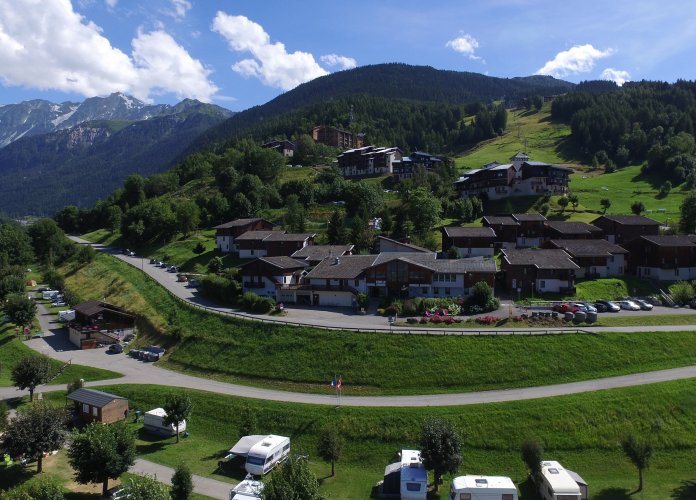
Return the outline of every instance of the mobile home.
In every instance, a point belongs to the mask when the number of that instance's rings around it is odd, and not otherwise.
[[[166,425],[164,423],[164,419],[166,418],[167,414],[163,408],[156,408],[145,413],[143,417],[144,429],[154,434],[162,436],[173,436],[177,434],[177,429],[174,424]],[[179,422],[178,432],[181,433],[186,430],[186,420]]]
[[[420,451],[414,450],[401,450],[401,457],[400,482],[400,498],[403,500],[424,500],[427,498],[428,484],[427,472],[423,464]]]
[[[541,481],[539,487],[539,492],[542,498],[546,500],[581,500],[582,498],[580,487],[571,474],[557,461],[543,461],[541,471]]]
[[[518,494],[514,482],[508,477],[467,475],[454,478],[451,485],[450,500],[518,500]]]
[[[269,435],[264,437],[250,448],[247,454],[245,468],[247,472],[253,475],[262,475],[270,471],[279,463],[285,460],[289,454],[290,446],[290,439],[286,437],[274,435]]]

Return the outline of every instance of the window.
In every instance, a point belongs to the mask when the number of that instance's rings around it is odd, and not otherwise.
[[[357,280],[354,280],[354,286],[357,287],[361,284],[360,283],[359,279],[355,279]]]
[[[460,500],[471,500],[471,494],[469,493],[460,493]]]
[[[427,290],[429,290],[425,287],[423,287],[421,291],[421,292],[423,295],[427,294]]]
[[[445,288],[445,293],[446,295],[450,295],[450,288]]]
[[[82,407],[82,412],[88,414],[90,413],[90,406],[86,404],[83,404]]]
[[[540,288],[543,289],[545,288],[545,282],[546,281],[542,280],[540,282]]]
[[[439,289],[438,287],[434,287],[433,290],[433,294],[439,294]]]
[[[513,494],[503,494],[501,500],[513,500]]]
[[[92,410],[92,415],[96,417],[98,416],[98,409],[97,407],[93,407]]]
[[[410,492],[420,492],[421,490],[421,483],[413,482],[407,482],[406,485],[406,490]]]

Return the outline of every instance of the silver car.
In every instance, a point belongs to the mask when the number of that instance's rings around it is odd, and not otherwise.
[[[633,299],[633,302],[637,304],[640,308],[642,310],[648,310],[648,311],[653,309],[653,305],[650,303],[644,300],[640,299]]]

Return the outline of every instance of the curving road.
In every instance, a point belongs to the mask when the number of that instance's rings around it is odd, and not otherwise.
[[[39,304],[39,319],[42,329],[47,334],[42,338],[32,339],[26,343],[35,350],[60,360],[116,371],[125,374],[122,378],[91,382],[87,382],[85,386],[99,386],[119,384],[153,384],[202,390],[227,395],[274,401],[336,406],[337,401],[335,396],[327,386],[327,394],[309,394],[258,388],[200,378],[160,368],[155,365],[136,360],[122,354],[110,355],[104,349],[88,350],[77,350],[68,342],[67,337],[60,324],[56,324],[43,306]],[[407,407],[452,406],[524,400],[627,387],[696,377],[696,366],[686,367],[569,383],[534,387],[465,393],[405,396],[343,396],[340,403],[344,406],[367,407]],[[6,399],[28,393],[14,388],[0,388],[0,399]],[[65,389],[65,385],[38,386],[37,392],[47,392]]]

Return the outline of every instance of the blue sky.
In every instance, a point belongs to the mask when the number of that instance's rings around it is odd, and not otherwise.
[[[397,62],[504,77],[549,74],[574,82],[603,78],[618,81],[696,79],[696,2],[677,0],[648,1],[634,0],[585,1],[531,0],[446,0],[429,2],[405,0],[359,0],[340,2],[301,0],[14,0],[0,3],[0,104],[38,98],[60,102],[120,91],[150,102],[174,103],[187,96],[239,111],[265,102],[303,82],[342,69],[378,63]]]

